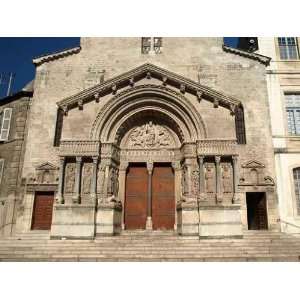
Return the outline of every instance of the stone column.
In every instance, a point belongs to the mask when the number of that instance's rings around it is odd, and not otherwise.
[[[204,157],[203,155],[199,155],[198,157],[199,169],[199,181],[200,197],[200,201],[205,201],[206,197],[205,196],[205,181],[204,164]]]
[[[98,157],[93,157],[93,170],[91,186],[91,190],[90,192],[92,200],[94,200],[96,204],[97,192],[97,171],[98,161]]]
[[[233,165],[233,185],[234,193],[233,200],[233,204],[236,204],[240,202],[238,195],[238,186],[239,178],[238,161],[238,157],[239,156],[235,155],[232,157]]]
[[[216,172],[216,199],[217,203],[222,203],[222,199],[221,184],[221,173],[220,164],[221,156],[215,156]]]
[[[83,157],[76,157],[76,163],[75,180],[75,184],[73,198],[73,203],[77,203],[76,204],[80,203],[80,194],[81,176],[82,158]]]
[[[147,205],[147,217],[146,226],[146,230],[152,230],[153,226],[152,225],[152,180],[153,164],[152,162],[148,162],[147,164],[148,176],[148,195],[147,200],[148,198]]]
[[[122,204],[122,207],[124,208],[125,200],[125,190],[126,174],[127,168],[129,164],[127,162],[125,163],[121,163],[119,169],[119,192],[118,197]],[[122,229],[125,229],[124,218],[124,213],[125,213],[124,209],[123,210],[122,217]]]
[[[180,201],[181,191],[181,165],[179,160],[178,162],[174,162],[172,163],[172,167],[174,171],[175,183],[175,221],[174,230],[178,229],[177,228],[177,216],[176,209],[177,203],[181,202]]]
[[[64,202],[63,194],[64,178],[65,160],[65,158],[64,157],[60,157],[59,177],[58,188],[58,190],[56,202],[59,204],[63,204]]]

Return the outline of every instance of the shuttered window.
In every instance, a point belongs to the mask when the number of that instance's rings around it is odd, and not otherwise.
[[[287,121],[288,133],[291,135],[300,135],[300,94],[285,94],[286,115]]]
[[[0,137],[0,141],[7,141],[9,137],[9,133],[11,120],[12,112],[12,108],[5,108],[1,114],[2,114],[0,126],[1,126]]]
[[[297,168],[293,169],[294,186],[296,199],[297,214],[299,215],[300,213],[300,168]]]
[[[278,42],[280,53],[280,58],[286,60],[296,60],[299,58],[297,41],[296,38],[292,37],[280,37],[278,38]]]
[[[0,185],[2,181],[3,169],[4,171],[4,159],[0,159]]]
[[[148,54],[150,51],[156,53],[156,54],[161,53],[162,45],[162,38],[160,37],[143,37],[142,40],[142,45],[141,49],[143,54]]]

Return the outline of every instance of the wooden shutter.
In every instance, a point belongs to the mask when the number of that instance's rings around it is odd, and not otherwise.
[[[12,113],[12,108],[5,108],[3,112],[2,124],[1,125],[0,140],[3,141],[7,141],[9,136],[10,125]]]
[[[0,183],[1,185],[2,178],[4,167],[4,159],[0,159]]]

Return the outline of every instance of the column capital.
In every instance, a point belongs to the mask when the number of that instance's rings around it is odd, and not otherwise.
[[[76,156],[76,163],[81,163],[82,161],[82,157],[80,156]]]
[[[98,163],[99,157],[97,156],[93,156],[92,159],[94,164]]]
[[[216,155],[215,157],[215,161],[218,165],[219,164],[221,160],[221,156],[220,155]]]
[[[64,156],[60,156],[59,159],[61,166],[65,161],[65,157]]]
[[[149,174],[152,174],[153,168],[153,164],[154,166],[153,162],[147,162],[147,169]]]
[[[127,162],[121,162],[119,168],[120,171],[126,171],[129,165],[129,163]]]
[[[236,163],[237,163],[238,159],[238,155],[233,155],[232,158],[233,162]]]
[[[199,162],[203,163],[205,156],[203,155],[198,155],[198,158]]]
[[[179,161],[175,161],[177,162],[173,162],[171,163],[173,170],[177,171],[176,170],[178,171],[179,170],[181,170],[181,165]]]

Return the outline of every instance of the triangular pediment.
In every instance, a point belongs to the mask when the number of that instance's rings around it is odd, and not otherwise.
[[[35,168],[37,169],[35,170],[56,170],[59,168],[54,165],[48,162],[44,162],[46,163],[43,163]]]
[[[110,94],[116,95],[119,90],[128,87],[132,87],[145,78],[149,79],[154,78],[160,81],[162,85],[172,87],[176,89],[183,94],[187,93],[195,95],[199,100],[204,99],[213,102],[215,106],[221,105],[229,109],[234,112],[235,108],[241,104],[240,101],[232,97],[219,92],[209,87],[200,84],[192,80],[152,64],[147,63],[138,67],[90,88],[80,92],[57,103],[58,106],[65,111],[67,111],[71,108],[78,106],[80,109],[86,102],[93,101],[100,101],[101,97]]]
[[[261,162],[254,160],[250,160],[252,161],[249,161],[241,166],[244,168],[264,168],[265,166],[264,164],[260,163]]]

